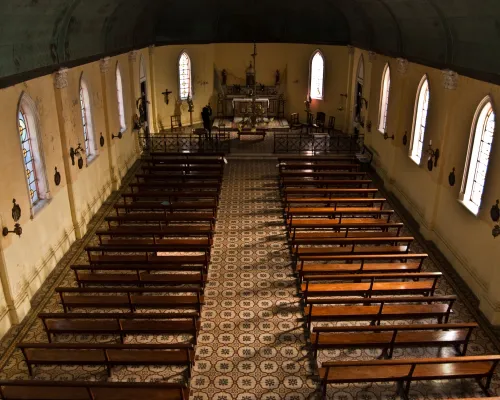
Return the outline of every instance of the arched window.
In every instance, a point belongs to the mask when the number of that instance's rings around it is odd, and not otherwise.
[[[179,63],[178,67],[179,71],[179,91],[181,100],[185,100],[189,97],[192,97],[191,67],[191,61],[187,53],[183,52],[179,58]]]
[[[43,160],[43,156],[41,152],[41,139],[38,130],[38,121],[35,104],[29,96],[24,93],[21,97],[18,108],[17,119],[22,153],[25,171],[25,174],[31,206],[35,206],[38,202],[46,197],[47,191],[47,185]]]
[[[387,117],[389,100],[390,88],[390,69],[389,64],[386,64],[382,76],[381,91],[380,95],[379,116],[379,126],[378,128],[381,133],[385,133],[387,125]]]
[[[118,64],[117,63],[116,72],[116,80],[117,98],[119,118],[120,124],[120,129],[123,133],[126,129],[125,111],[124,106],[123,84],[120,69]]]
[[[317,99],[322,100],[324,96],[324,58],[322,54],[318,49],[313,54],[311,58],[310,67],[310,82],[309,93],[312,99]]]
[[[420,164],[422,154],[426,124],[429,102],[429,86],[427,76],[424,76],[420,82],[417,94],[414,112],[414,117],[410,153],[410,157],[415,163]]]
[[[472,126],[463,183],[461,193],[461,199],[464,205],[472,212],[477,215],[480,207],[485,182],[489,159],[495,128],[495,115],[490,98],[486,97],[480,104],[475,114]]]
[[[95,152],[95,148],[94,133],[93,129],[91,109],[90,104],[90,99],[88,87],[85,81],[82,76],[80,83],[80,101],[83,130],[84,142],[87,159],[91,158]]]

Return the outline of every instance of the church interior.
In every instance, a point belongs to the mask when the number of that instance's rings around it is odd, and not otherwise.
[[[0,169],[9,173],[0,177],[0,400],[130,400],[148,396],[152,400],[404,400],[465,399],[500,396],[500,173],[500,143],[495,116],[500,103],[499,6],[494,0],[313,0],[309,2],[231,2],[111,0],[3,0],[0,51]]]

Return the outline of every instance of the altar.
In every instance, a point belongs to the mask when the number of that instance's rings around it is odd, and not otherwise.
[[[252,113],[252,98],[232,98],[233,116],[234,118],[241,117],[248,113]],[[270,100],[269,98],[255,98],[255,104],[261,106],[263,111],[263,115],[268,115]]]

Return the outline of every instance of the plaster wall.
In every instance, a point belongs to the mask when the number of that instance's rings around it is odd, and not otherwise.
[[[411,213],[419,224],[421,232],[427,240],[433,240],[480,300],[480,308],[493,324],[500,325],[500,273],[499,268],[500,248],[491,234],[493,224],[489,216],[489,210],[500,194],[500,175],[493,173],[500,169],[500,140],[496,139],[493,143],[485,189],[479,214],[475,216],[458,200],[462,182],[473,118],[479,104],[486,95],[490,95],[495,107],[500,101],[500,87],[470,78],[459,76],[457,89],[445,89],[442,71],[409,62],[406,73],[398,72],[398,60],[378,55],[371,65],[372,89],[370,95],[369,119],[372,123],[371,133],[366,132],[366,141],[375,152],[374,166],[383,178],[388,189],[393,192]],[[430,90],[430,102],[424,141],[424,152],[420,166],[409,157],[409,147],[413,122],[414,106],[419,84],[424,74],[428,75]],[[389,135],[395,134],[395,140],[384,140],[383,135],[377,130],[382,72],[387,61],[391,67],[391,82],[387,130]],[[441,150],[438,165],[430,172],[427,168],[427,150],[431,139],[433,148]],[[453,187],[448,184],[448,174],[455,168],[456,182]],[[405,147],[402,140],[407,131],[408,143]],[[497,123],[496,132],[498,137],[499,128]]]

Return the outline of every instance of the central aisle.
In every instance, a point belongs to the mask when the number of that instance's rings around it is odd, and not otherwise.
[[[307,399],[317,386],[307,378],[311,374],[310,361],[304,348],[305,342],[297,293],[281,210],[278,187],[276,160],[230,160],[226,166],[219,210],[209,280],[205,293],[206,302],[202,314],[202,328],[198,338],[197,354],[198,358],[191,382],[193,400],[261,400],[298,400]]]

